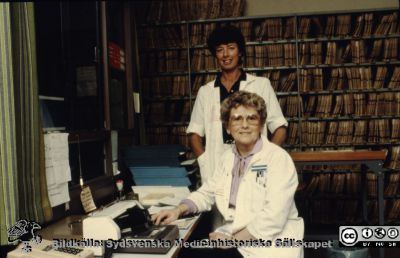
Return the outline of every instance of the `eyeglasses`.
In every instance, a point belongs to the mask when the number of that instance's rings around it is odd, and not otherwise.
[[[247,117],[245,119],[243,115],[235,114],[230,117],[230,122],[231,122],[233,126],[237,126],[242,125],[244,120],[246,119],[246,122],[250,125],[258,125],[260,121],[260,119],[259,115],[255,114],[248,115],[244,116]]]

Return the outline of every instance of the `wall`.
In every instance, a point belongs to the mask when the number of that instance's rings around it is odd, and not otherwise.
[[[247,6],[245,16],[253,16],[274,15],[287,14],[302,13],[325,12],[339,11],[358,10],[370,10],[392,8],[399,8],[399,0],[278,0],[247,0]]]

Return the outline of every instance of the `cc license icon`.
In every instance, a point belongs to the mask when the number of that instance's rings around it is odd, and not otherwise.
[[[370,228],[365,228],[363,229],[362,230],[362,236],[366,239],[368,239],[372,237],[373,235],[373,230]]]
[[[377,228],[376,228],[374,232],[375,233],[375,237],[379,239],[381,239],[385,237],[386,233],[385,229],[381,227]]]
[[[392,239],[395,239],[399,234],[399,230],[396,228],[389,228],[387,231],[387,236]]]
[[[353,228],[346,228],[341,232],[340,239],[341,237],[341,242],[345,245],[346,245],[350,246],[355,244],[357,242],[358,236],[357,231]]]

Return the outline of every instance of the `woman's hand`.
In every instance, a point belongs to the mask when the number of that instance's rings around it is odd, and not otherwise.
[[[181,210],[178,208],[172,208],[174,209],[163,210],[155,214],[153,214],[151,218],[155,225],[166,224],[168,224],[178,219],[181,213]]]

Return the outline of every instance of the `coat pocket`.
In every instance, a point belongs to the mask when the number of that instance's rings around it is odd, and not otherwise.
[[[262,184],[258,182],[253,182],[251,186],[251,198],[250,203],[251,201],[251,206],[252,210],[256,212],[262,209],[263,206],[265,201],[265,196],[266,192],[264,184]]]

